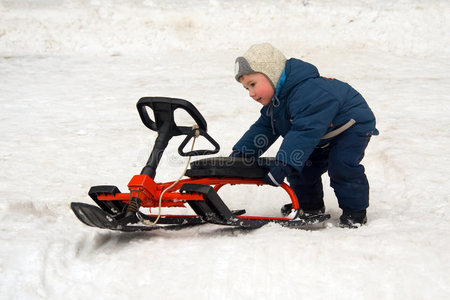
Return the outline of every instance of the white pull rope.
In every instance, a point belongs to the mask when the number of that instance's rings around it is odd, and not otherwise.
[[[184,169],[184,170],[179,178],[173,183],[168,187],[161,192],[159,199],[158,211],[158,215],[155,221],[153,222],[143,219],[141,220],[143,224],[150,225],[156,225],[160,219],[161,217],[162,198],[164,194],[179,182],[184,176],[189,166],[191,160],[191,156],[188,156],[188,160]],[[199,137],[200,133],[198,129],[199,128],[196,124],[191,128],[196,131],[195,132],[191,148],[191,151],[193,151],[196,139]]]

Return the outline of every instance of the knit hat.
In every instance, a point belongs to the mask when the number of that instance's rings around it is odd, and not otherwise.
[[[256,44],[251,46],[244,55],[236,58],[235,65],[235,79],[239,82],[240,77],[247,74],[256,73],[262,73],[269,79],[275,89],[276,89],[279,79],[285,67],[286,58],[280,51],[268,43],[264,43],[260,44]]]

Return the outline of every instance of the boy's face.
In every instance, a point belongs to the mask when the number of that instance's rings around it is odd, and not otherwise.
[[[261,73],[253,73],[251,74],[247,74],[242,76],[239,80],[243,87],[249,91],[249,96],[264,106],[268,105],[271,101],[274,96],[275,92],[269,80],[266,76]]]

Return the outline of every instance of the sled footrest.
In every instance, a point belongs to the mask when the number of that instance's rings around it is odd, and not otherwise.
[[[194,184],[185,184],[180,188],[180,192],[191,193],[199,193],[204,195],[205,200],[203,201],[191,200],[187,202],[199,217],[205,221],[216,224],[235,226],[243,228],[258,228],[268,223],[268,221],[266,220],[242,219],[237,216],[236,211],[231,211],[226,205],[214,189],[214,188],[208,185]]]
[[[107,213],[113,215],[117,214],[123,211],[125,204],[119,200],[105,201],[98,200],[98,196],[103,194],[106,195],[114,195],[121,192],[116,186],[108,185],[101,185],[99,186],[92,186],[88,193],[91,198],[96,202],[99,207]]]

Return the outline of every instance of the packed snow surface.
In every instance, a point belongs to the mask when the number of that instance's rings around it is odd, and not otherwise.
[[[450,1],[326,0],[175,1],[45,0],[1,0],[0,5],[0,210],[1,214],[0,299],[430,299],[448,299],[450,295],[450,186],[448,182],[450,134],[449,102],[450,80]],[[105,184],[116,185],[124,192],[133,174],[138,174],[146,161],[156,135],[140,123],[135,104],[142,96],[162,96],[183,98],[193,102],[208,122],[209,132],[221,145],[220,155],[227,155],[233,145],[258,116],[260,108],[233,78],[234,59],[243,53],[252,43],[269,41],[290,57],[300,58],[316,65],[323,75],[347,81],[365,96],[376,115],[380,134],[371,140],[363,161],[372,187],[367,226],[354,230],[337,228],[340,212],[327,175],[323,176],[327,210],[333,216],[325,225],[306,230],[296,230],[270,225],[254,231],[233,230],[210,224],[178,231],[163,231],[127,234],[91,228],[80,223],[69,209],[70,202],[92,202],[87,195],[90,186]],[[279,208],[287,201],[285,193],[270,187],[231,186],[223,188],[220,194],[232,209],[247,209],[248,214],[279,216]],[[182,139],[174,138],[166,151],[156,177],[157,182],[173,180],[183,171],[187,159],[179,157],[176,150]],[[278,142],[265,155],[274,155]]]

